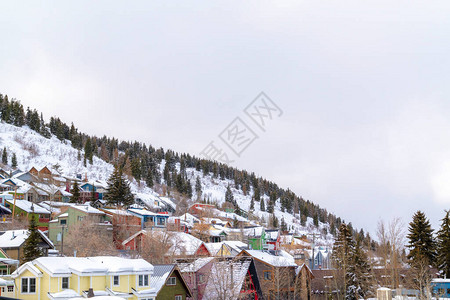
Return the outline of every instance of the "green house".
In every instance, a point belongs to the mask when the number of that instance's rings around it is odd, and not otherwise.
[[[180,271],[176,265],[172,264],[165,265],[154,265],[154,269],[153,274],[150,281],[150,284],[156,292],[156,300],[164,300],[168,299],[183,300],[193,297],[188,285],[187,285],[182,276]]]
[[[29,220],[34,216],[38,226],[39,230],[44,231],[48,230],[48,225],[50,218],[51,212],[45,208],[38,205],[38,204],[25,200],[21,200],[15,199],[17,200],[5,200],[5,206],[13,212],[15,218],[20,217],[25,217]]]
[[[267,240],[265,231],[263,227],[256,227],[252,228],[247,228],[246,230],[249,248],[249,249],[256,250],[262,250],[266,248],[267,246]]]
[[[49,227],[48,234],[49,238],[54,244],[57,249],[60,249],[63,242],[65,236],[70,228],[76,224],[82,221],[89,221],[95,224],[100,224],[105,231],[110,231],[112,235],[112,227],[109,216],[103,212],[89,205],[73,205],[73,204],[63,208],[63,212],[56,216],[55,219],[49,222]]]

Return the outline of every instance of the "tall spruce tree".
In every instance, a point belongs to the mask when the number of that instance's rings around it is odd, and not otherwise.
[[[199,175],[198,177],[197,175],[195,187],[195,191],[197,195],[197,198],[198,200],[201,199],[202,191],[202,187],[200,179]]]
[[[23,252],[23,257],[21,262],[24,263],[31,261],[43,255],[43,254],[39,246],[41,239],[40,232],[39,234],[38,229],[36,217],[33,213],[29,222],[28,233],[28,237],[24,243]],[[33,212],[35,210],[32,208]]]
[[[440,229],[437,233],[437,266],[442,275],[446,278],[450,278],[450,211],[446,211],[446,216],[442,219],[442,223]]]
[[[435,262],[436,257],[435,248],[435,242],[433,239],[433,231],[429,221],[421,211],[417,211],[414,215],[412,221],[409,225],[409,234],[407,235],[409,252],[408,257],[411,268],[410,276],[413,280],[414,288],[420,291],[419,298],[422,299],[426,299],[428,294],[429,287],[431,283],[432,274],[431,273],[431,267]]]
[[[352,252],[354,251],[355,245],[353,240],[352,235],[348,227],[345,223],[342,223],[339,228],[339,232],[337,237],[333,246],[332,259],[335,267],[338,271],[338,276],[340,280],[337,281],[341,284],[340,290],[347,293],[348,285],[348,271],[351,270],[352,258]]]
[[[409,241],[407,246],[410,250],[408,257],[412,262],[418,262],[419,260],[426,259],[426,263],[431,266],[435,261],[436,256],[435,247],[435,242],[433,238],[433,230],[429,221],[423,212],[418,211],[414,214],[412,222],[410,222],[408,230],[410,231],[407,237]]]
[[[15,168],[17,167],[17,158],[15,153],[13,153],[11,161],[12,167]]]
[[[122,170],[116,166],[113,172],[109,178],[107,182],[108,186],[107,187],[107,191],[105,197],[109,204],[128,206],[132,205],[134,202],[134,198],[131,192],[130,188],[129,183],[125,178],[126,177],[122,174]]]
[[[79,203],[80,201],[80,193],[79,186],[77,181],[75,181],[73,185],[71,190],[70,191],[72,195],[70,198],[70,202],[73,203]]]
[[[154,184],[153,177],[153,173],[151,169],[149,168],[147,172],[146,181],[147,186],[151,188],[153,188]]]
[[[91,139],[92,138],[88,137],[85,143],[84,152],[84,158],[85,162],[87,159],[91,165],[93,162],[93,153],[92,148]]]
[[[232,192],[230,186],[228,186],[225,194],[225,201],[227,202],[234,203],[234,197]]]
[[[4,147],[2,154],[2,163],[6,165],[7,163],[8,165],[8,157],[6,147]]]
[[[265,202],[264,198],[261,198],[260,203],[260,209],[261,211],[265,211]]]
[[[366,299],[373,296],[373,285],[372,287],[373,277],[371,267],[368,261],[367,255],[362,248],[359,239],[351,250],[349,263],[346,275],[346,283],[347,287],[346,294],[346,299],[349,300]]]

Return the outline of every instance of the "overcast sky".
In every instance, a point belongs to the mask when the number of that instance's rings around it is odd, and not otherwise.
[[[450,2],[446,1],[203,1],[176,2],[162,1],[108,1],[50,1],[3,1],[0,5],[0,92],[21,100],[23,104],[41,110],[46,118],[56,115],[68,123],[73,122],[84,132],[139,141],[196,155],[224,129],[235,117],[239,116],[260,136],[232,164],[268,178],[325,208],[357,226],[374,231],[379,218],[387,220],[399,215],[407,224],[416,210],[423,209],[436,227],[450,205]],[[266,132],[259,131],[242,111],[262,90],[282,109],[283,114],[268,123]]]

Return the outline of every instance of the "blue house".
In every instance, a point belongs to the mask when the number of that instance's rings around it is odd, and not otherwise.
[[[141,220],[141,227],[142,229],[155,227],[158,228],[162,228],[166,227],[166,226],[169,216],[167,212],[162,212],[156,213],[140,208],[131,208],[127,210],[129,212],[135,216],[139,217]]]
[[[450,279],[446,279],[437,278],[433,279],[432,278],[431,286],[433,295],[437,298],[450,298]]]
[[[92,192],[94,189],[94,191],[96,194],[96,198],[102,200],[103,198],[104,188],[103,186],[90,183],[85,183],[79,186],[85,192]]]

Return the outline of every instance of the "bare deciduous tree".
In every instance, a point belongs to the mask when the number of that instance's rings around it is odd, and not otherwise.
[[[88,256],[111,255],[117,254],[117,250],[114,246],[112,236],[105,227],[92,220],[85,220],[71,226],[67,234],[64,238],[64,242],[63,246],[65,255],[72,256],[76,250],[76,256],[84,257]]]

